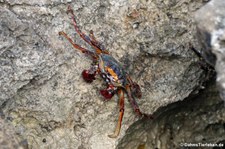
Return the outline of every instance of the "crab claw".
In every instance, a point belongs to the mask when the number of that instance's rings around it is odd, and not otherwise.
[[[94,79],[95,81],[95,74],[89,73],[89,71],[87,70],[83,70],[82,75],[84,80],[88,83],[92,83],[93,81]]]
[[[112,98],[114,94],[115,93],[110,90],[104,89],[102,90],[100,90],[101,95],[105,97],[104,98],[108,100]]]

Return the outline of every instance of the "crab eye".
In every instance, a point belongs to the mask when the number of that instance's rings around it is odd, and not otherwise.
[[[100,91],[101,95],[105,97],[103,98],[110,99],[113,97],[114,93],[113,91],[105,89],[101,90]]]
[[[88,83],[94,82],[92,81],[95,80],[95,74],[88,73],[90,72],[88,70],[84,70],[82,73],[83,79]]]

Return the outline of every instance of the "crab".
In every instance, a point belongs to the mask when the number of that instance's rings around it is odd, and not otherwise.
[[[135,99],[135,97],[140,98],[142,97],[140,86],[135,82],[131,78],[119,62],[110,55],[109,51],[105,49],[105,48],[101,43],[97,41],[92,31],[90,31],[90,35],[88,36],[80,30],[75,19],[75,16],[71,6],[68,6],[67,14],[68,13],[72,14],[72,19],[73,25],[76,31],[82,39],[90,45],[95,51],[88,50],[73,42],[73,40],[63,31],[59,32],[59,34],[67,39],[72,45],[76,49],[77,49],[93,60],[93,64],[89,70],[83,70],[82,75],[83,79],[88,83],[92,82],[96,79],[96,75],[100,75],[106,83],[107,88],[100,90],[100,93],[106,101],[110,100],[117,92],[119,99],[119,116],[117,125],[113,134],[107,136],[111,138],[115,138],[119,135],[122,121],[124,113],[124,94],[126,93],[129,101],[131,104],[136,114],[140,117],[147,116],[141,112]]]

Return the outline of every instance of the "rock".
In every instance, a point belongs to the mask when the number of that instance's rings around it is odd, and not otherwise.
[[[46,80],[48,80],[56,73],[59,62],[60,57],[56,57],[57,52],[57,48],[54,48],[54,45],[49,45],[51,41],[48,43],[46,42],[47,38],[50,38],[51,34],[56,34],[57,32],[51,30],[47,25],[47,21],[45,21],[46,24],[42,23],[44,18],[41,17],[41,9],[45,9],[47,14],[47,8],[40,8],[40,14],[35,13],[32,15],[40,15],[39,19],[31,21],[28,16],[24,16],[18,13],[24,13],[27,15],[31,15],[31,10],[34,10],[29,7],[24,7],[15,6],[9,9],[7,5],[0,5],[0,17],[1,21],[0,26],[0,37],[1,35],[0,44],[1,54],[0,61],[1,85],[0,106],[5,102],[11,98],[16,94],[18,90],[29,84],[33,82],[38,82],[38,84],[42,84]],[[39,30],[40,26],[42,28],[48,29],[48,31]],[[19,19],[20,16],[26,19]],[[38,7],[33,9],[37,11]],[[54,38],[49,39],[54,41]],[[29,11],[26,13],[23,11]],[[47,36],[43,35],[46,34]]]
[[[117,143],[124,135],[127,128],[137,119],[126,99],[125,112],[120,136],[116,139],[107,138],[107,135],[113,132],[118,118],[118,108],[116,95],[110,102],[104,102],[99,94],[99,89],[105,87],[100,78],[91,84],[85,83],[80,76],[82,70],[90,67],[91,61],[72,47],[64,38],[58,36],[58,31],[65,31],[77,43],[92,50],[75,32],[70,17],[65,13],[70,1],[52,0],[48,1],[6,0],[0,2],[0,77],[0,106],[6,115],[12,119],[12,123],[16,128],[18,134],[25,135],[30,148],[72,148],[76,149],[91,148],[115,148]],[[195,1],[185,0],[179,2],[173,1],[166,1],[162,3],[155,0],[151,1],[142,0],[139,2],[122,0],[118,1],[86,1],[78,0],[71,5],[75,12],[77,22],[82,30],[87,33],[92,29],[96,36],[110,51],[115,58],[121,62],[134,80],[140,84],[143,94],[143,98],[137,101],[142,112],[151,114],[159,108],[173,102],[182,100],[194,92],[198,91],[205,79],[205,73],[198,64],[198,58],[190,48],[190,43],[197,47],[197,40],[194,36],[196,31],[192,18],[193,12],[205,3],[200,0]]]
[[[223,0],[213,0],[196,12],[195,17],[195,19],[197,23],[198,29],[198,33],[199,31],[198,37],[203,44],[202,52],[208,62],[215,67],[217,74],[217,79],[218,85],[221,91],[221,95],[225,101],[225,64],[224,66],[225,60],[224,62],[225,56],[225,43],[224,45],[225,39],[225,8],[224,10],[225,5],[225,1]]]
[[[27,141],[25,140],[21,140],[21,135],[20,137],[16,134],[16,130],[15,129],[12,125],[11,123],[4,119],[4,115],[0,110],[0,143],[1,149],[27,149]]]
[[[154,120],[148,120],[144,119],[136,122],[129,128],[125,136],[121,140],[118,145],[116,149],[134,149],[132,148],[157,149],[155,148],[163,149],[174,148],[172,149],[191,148],[211,148],[215,147],[222,148],[225,142],[225,132],[224,128],[225,116],[225,110],[223,101],[221,100],[214,80],[209,83],[207,88],[198,95],[194,97],[190,97],[181,102],[174,103],[159,109],[153,114]]]

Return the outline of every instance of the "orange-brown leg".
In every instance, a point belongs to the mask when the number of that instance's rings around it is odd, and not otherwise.
[[[153,119],[152,115],[146,114],[141,112],[138,105],[136,101],[132,95],[131,90],[129,85],[127,85],[126,88],[127,93],[129,102],[130,102],[133,108],[135,113],[140,117],[145,117],[146,118]]]
[[[74,27],[76,31],[83,40],[85,41],[95,49],[97,54],[103,53],[108,54],[109,54],[109,51],[104,48],[105,47],[101,45],[96,39],[93,34],[93,30],[92,32],[91,30],[90,37],[88,36],[80,30],[75,19],[75,16],[73,11],[71,7],[72,6],[68,6],[68,8],[67,12],[71,14],[72,15],[72,19]]]
[[[59,35],[61,35],[65,37],[73,46],[75,48],[79,50],[83,53],[85,53],[93,57],[95,57],[95,54],[92,52],[80,46],[73,42],[73,41],[65,32],[61,31],[60,33],[59,31]]]
[[[124,113],[124,91],[121,89],[119,89],[118,92],[119,99],[119,103],[120,109],[118,122],[115,130],[113,134],[109,135],[107,135],[111,138],[115,138],[119,135],[121,127],[121,125]]]
[[[93,30],[90,30],[89,37],[90,37],[92,42],[96,44],[100,44],[96,39],[94,35]]]
[[[134,110],[137,114],[139,116],[143,116],[143,115],[140,110],[137,103],[133,97],[131,91],[129,84],[127,87],[126,85],[127,96],[128,94],[128,99],[132,106]]]
[[[109,54],[109,50],[108,52],[105,47],[98,41],[97,40],[95,36],[94,35],[93,31],[91,29],[89,36],[91,39],[92,44],[93,44],[97,47],[103,51],[100,52],[107,54]]]
[[[72,19],[74,27],[76,31],[80,36],[80,37],[94,48],[97,52],[101,53],[102,51],[102,49],[96,45],[95,44],[96,39],[95,41],[92,41],[92,38],[91,38],[82,32],[79,28],[75,19],[75,16],[73,11],[71,7],[72,6],[68,6],[68,8],[67,12],[71,14],[72,15]]]

